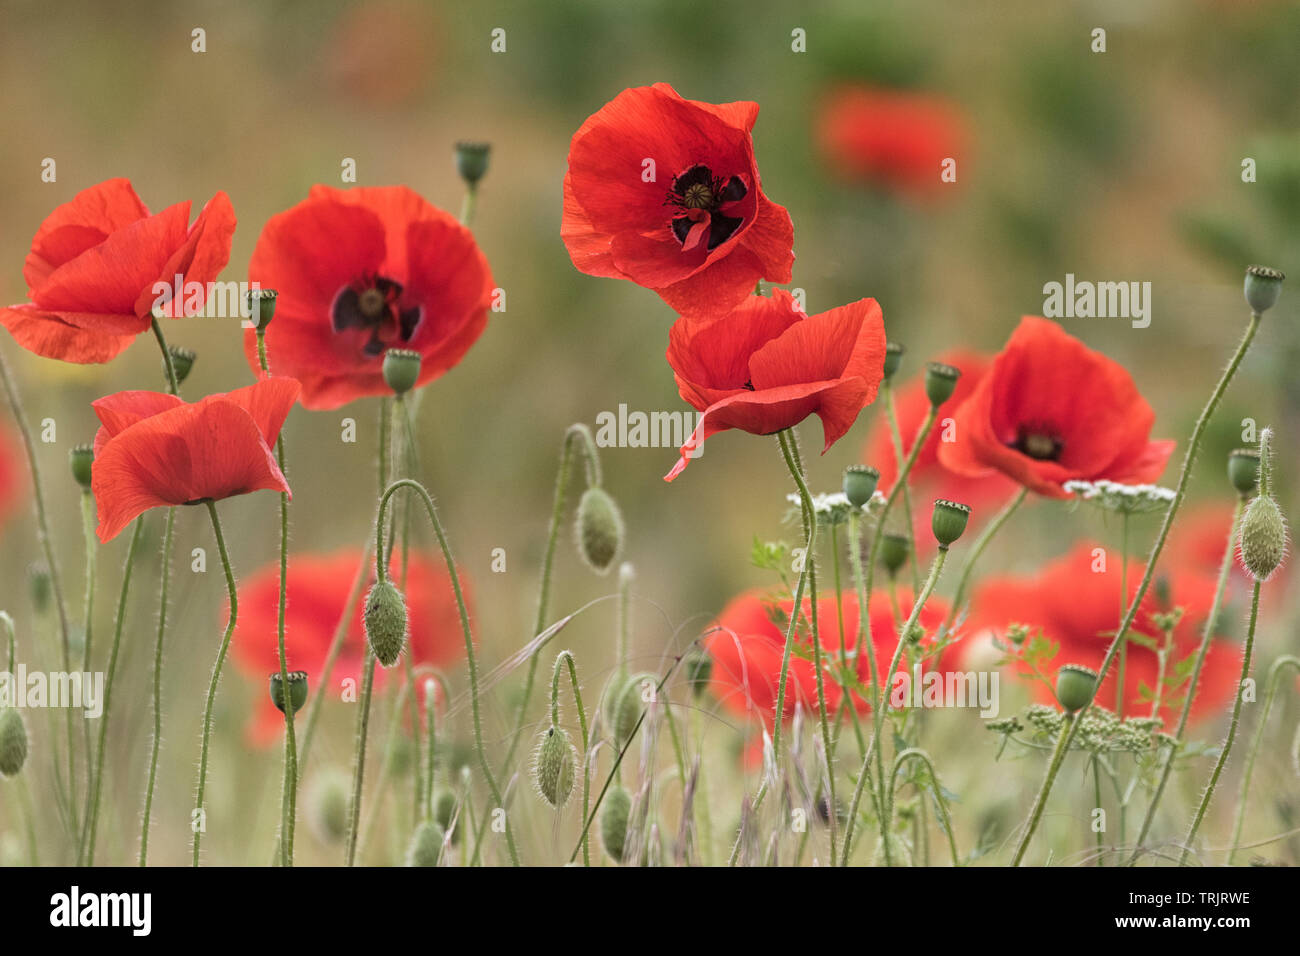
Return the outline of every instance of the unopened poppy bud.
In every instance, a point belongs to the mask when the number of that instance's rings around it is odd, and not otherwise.
[[[965,531],[972,509],[967,505],[945,499],[935,499],[932,515],[932,531],[941,548],[946,548],[959,539]]]
[[[168,352],[171,362],[171,367],[178,385],[182,384],[190,373],[196,360],[196,353],[192,350],[172,345],[168,345]],[[163,361],[163,378],[168,381],[167,362]]]
[[[1229,479],[1235,489],[1243,496],[1253,495],[1258,488],[1260,472],[1260,454],[1257,448],[1235,449],[1229,454],[1227,470]]]
[[[657,676],[647,673],[638,673],[627,677],[620,683],[616,682],[613,688],[614,696],[610,702],[607,714],[617,744],[621,746],[630,738],[637,725],[647,700],[646,696],[653,693],[653,688],[657,686]]]
[[[432,821],[425,821],[418,826],[413,834],[407,850],[406,863],[407,867],[437,867],[444,841],[444,831],[440,825]]]
[[[32,563],[28,569],[28,575],[29,591],[34,608],[39,612],[43,612],[49,608],[51,596],[51,581],[48,569],[43,563]]]
[[[396,663],[405,645],[407,626],[407,610],[403,595],[389,580],[376,582],[368,595],[364,615],[364,621],[368,641],[375,656],[384,667],[391,667]]]
[[[388,349],[385,354],[382,365],[382,371],[385,382],[397,395],[403,395],[415,386],[418,381],[421,369],[421,356],[419,352],[405,349]]]
[[[488,171],[491,146],[487,143],[473,142],[458,142],[455,147],[456,163],[458,172],[464,181],[472,187],[477,185],[478,182]]]
[[[307,815],[313,830],[322,841],[328,843],[339,843],[346,835],[349,822],[350,781],[342,772],[331,770],[314,780],[307,794]]]
[[[28,738],[23,718],[17,709],[7,706],[0,714],[0,776],[12,777],[18,774],[23,768],[28,752]]]
[[[1287,544],[1287,532],[1286,523],[1279,507],[1270,495],[1260,495],[1253,499],[1246,509],[1240,524],[1239,549],[1242,563],[1250,574],[1258,581],[1266,581],[1282,563],[1285,557]]]
[[[925,379],[925,390],[932,406],[937,407],[943,404],[952,396],[961,373],[959,369],[947,364],[936,362],[929,362],[927,366],[927,371]]]
[[[890,340],[886,345],[886,350],[883,368],[883,377],[885,381],[890,381],[900,365],[905,350],[903,346]]]
[[[1091,702],[1096,690],[1098,673],[1090,668],[1075,664],[1065,664],[1058,671],[1056,683],[1056,696],[1062,707],[1068,712],[1073,714],[1081,710]]]
[[[885,534],[882,539],[880,553],[882,563],[892,578],[907,560],[911,549],[911,542],[905,535],[893,534]]]
[[[706,650],[698,646],[694,646],[687,654],[683,662],[685,669],[687,683],[697,697],[703,693],[711,677],[713,662],[712,658]]]
[[[289,700],[291,707],[291,713],[296,714],[306,702],[308,695],[308,675],[306,671],[291,671],[287,673],[289,689]],[[277,670],[271,674],[269,680],[270,697],[273,703],[282,714],[285,710],[285,696],[280,674]]]
[[[452,820],[455,813],[456,803],[455,795],[450,789],[440,788],[433,794],[433,819],[443,828],[444,833],[451,828],[451,843],[455,844],[459,843],[461,830],[459,826],[452,830]]]
[[[578,506],[575,530],[579,554],[596,573],[603,574],[610,568],[621,550],[624,534],[624,523],[620,510],[610,495],[600,487],[590,486],[583,494]]]
[[[74,478],[83,490],[89,490],[91,486],[93,461],[94,455],[92,445],[77,445],[70,452],[70,466]]]
[[[616,784],[611,786],[602,804],[600,815],[600,828],[602,843],[607,854],[616,862],[623,862],[627,848],[627,830],[631,807],[631,799],[626,789]]]
[[[557,809],[563,806],[573,789],[577,754],[568,732],[553,725],[541,733],[534,757],[533,776],[538,792],[547,803]]]
[[[876,489],[880,475],[879,471],[872,467],[861,465],[852,465],[845,469],[842,485],[842,490],[851,505],[856,508],[862,508],[871,498]]]
[[[250,320],[254,322],[256,329],[260,332],[265,332],[275,314],[278,292],[272,289],[251,289],[247,294],[250,316]]]
[[[1254,314],[1261,314],[1273,306],[1279,298],[1285,276],[1280,270],[1260,265],[1252,265],[1247,268],[1244,283],[1245,298]]]

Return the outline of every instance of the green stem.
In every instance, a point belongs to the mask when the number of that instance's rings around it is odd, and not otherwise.
[[[895,464],[904,461],[904,454],[901,434],[897,418],[892,384],[887,379],[881,386],[885,399],[885,406]],[[913,582],[913,594],[918,593],[921,586],[920,573],[916,558],[916,540],[914,526],[913,509],[909,486],[904,482],[902,489],[906,531],[912,547],[909,557]]]
[[[379,507],[379,520],[376,525],[376,554],[382,554],[384,520],[389,502],[394,493],[402,488],[410,488],[417,493],[424,505],[442,551],[456,600],[465,643],[471,690],[471,706],[477,752],[480,764],[497,807],[505,811],[502,795],[487,758],[483,740],[480,706],[477,662],[465,603],[455,563],[432,498],[423,485],[413,479],[402,479],[391,484],[383,494]],[[519,861],[508,813],[505,822],[505,832],[512,863],[517,866]],[[376,568],[380,581],[386,580],[386,570],[381,564]]]
[[[1103,682],[1153,579],[1158,562],[1174,520],[1182,504],[1190,478],[1193,463],[1208,423],[1247,352],[1260,324],[1260,313],[1253,313],[1248,326],[1234,354],[1198,418],[1189,441],[1174,495],[1151,550],[1142,578],[1121,624],[1109,646],[1098,673],[1097,686]],[[1037,824],[1034,819],[1024,835],[1017,859],[1022,856]],[[1044,782],[1044,790],[1039,796],[1040,801],[1045,801],[1054,779],[1049,776]],[[1070,724],[1068,745],[1077,731],[1080,722]]]
[[[582,747],[583,816],[585,820],[589,811],[590,787],[590,769],[588,765],[588,755],[590,745],[588,727],[573,655],[570,651],[564,650],[557,655],[553,671],[551,715],[553,725],[558,724],[558,695],[562,664],[567,664],[570,684],[579,721]],[[582,839],[582,849],[584,866],[590,866],[589,833],[584,832]]]
[[[436,746],[436,685],[432,678],[426,680],[426,718],[427,756],[423,805],[425,819],[433,820],[433,792]]]
[[[1121,519],[1122,527],[1120,605],[1120,621],[1124,619],[1127,608],[1128,548],[1128,513],[1124,512]],[[1116,716],[1122,720],[1124,716],[1124,703],[1126,680],[1127,641],[1120,645],[1117,669],[1116,696]]]
[[[1102,807],[1102,795],[1100,762],[1095,755],[1090,762],[1094,778],[1094,807],[1099,811]],[[1100,867],[1104,866],[1104,834],[1101,829],[1096,829],[1096,844],[1097,850],[1096,865]]]
[[[460,223],[468,228],[472,223],[476,209],[477,201],[477,186],[473,185],[468,185],[463,198],[460,216]]]
[[[171,394],[179,396],[179,381],[174,366],[172,356],[169,349],[161,326],[156,317],[151,317],[151,328],[163,357],[168,387]]]
[[[932,790],[941,815],[942,827],[948,840],[953,867],[961,867],[961,861],[957,850],[948,807],[939,784],[932,760],[924,750],[917,748],[909,748],[896,755],[889,783],[886,804],[891,814],[894,803],[894,796],[897,777],[904,763],[911,758],[924,762],[930,776]]]
[[[147,866],[148,843],[158,758],[162,734],[161,686],[163,650],[167,616],[170,563],[173,543],[173,532],[176,507],[168,508],[162,551],[162,558],[159,619],[155,650],[152,691],[153,735],[142,822],[139,858],[139,867]]]
[[[1233,865],[1236,852],[1239,847],[1254,766],[1281,677],[1284,669],[1289,667],[1300,671],[1300,658],[1289,655],[1277,659],[1270,669],[1265,702],[1248,755],[1241,780],[1228,864]]]
[[[351,868],[355,863],[359,831],[360,811],[371,703],[376,659],[368,645],[365,658],[362,692],[360,699],[354,750],[353,784],[350,804],[348,834],[346,844],[346,865]]]
[[[950,631],[962,606],[974,567],[987,545],[1024,500],[1028,491],[1027,487],[1021,487],[1008,502],[985,527],[969,552],[963,566],[949,612],[939,631],[940,637],[947,635]]]
[[[226,578],[229,604],[229,618],[212,672],[206,699],[203,719],[198,780],[196,792],[196,808],[202,816],[198,827],[193,827],[193,866],[199,866],[202,831],[206,826],[206,814],[203,807],[206,785],[209,749],[214,702],[221,673],[237,619],[238,605],[238,594],[218,514],[214,502],[209,499],[206,503]]]
[[[1024,856],[1031,838],[1042,816],[1048,795],[1069,747],[1072,727],[1077,724],[1076,715],[1068,712],[1064,714],[1063,722],[1045,777],[1030,814],[1029,820],[1013,860],[1012,866],[1019,866]]]

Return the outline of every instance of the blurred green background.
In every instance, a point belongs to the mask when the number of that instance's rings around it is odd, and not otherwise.
[[[338,186],[341,160],[355,158],[360,185],[406,184],[453,213],[463,198],[451,151],[456,140],[486,140],[494,147],[473,227],[509,303],[458,367],[427,390],[419,430],[426,477],[478,596],[475,626],[489,668],[528,638],[562,431],[605,410],[684,409],[663,356],[673,313],[651,292],[575,272],[558,235],[568,138],[584,119],[625,87],[667,80],[689,99],[761,103],[754,139],[766,194],[788,208],[795,225],[794,287],[805,288],[810,313],[868,295],[881,301],[889,335],[909,348],[900,377],[911,378],[930,354],[958,343],[996,351],[1023,313],[1041,313],[1044,282],[1078,279],[1151,281],[1154,321],[1142,330],[1121,319],[1065,319],[1066,329],[1125,364],[1157,411],[1156,437],[1183,440],[1245,321],[1242,268],[1255,260],[1295,274],[1300,243],[1299,8],[1286,3],[1009,3],[825,2],[797,11],[775,2],[480,2],[64,3],[6,1],[0,14],[0,224],[0,298],[23,301],[22,262],[33,233],[52,208],[96,181],[126,175],[151,209],[227,190],[240,222],[225,279],[241,279],[262,224],[320,182]],[[605,449],[606,484],[628,516],[628,559],[637,566],[634,653],[652,667],[740,588],[769,581],[747,561],[752,538],[782,536],[787,480],[774,443],[735,432],[715,437],[681,480],[663,483],[674,449]],[[957,184],[928,201],[832,176],[814,138],[819,102],[841,81],[921,91],[950,101],[967,122]],[[221,574],[191,575],[183,559],[192,547],[211,547],[204,514],[181,513],[166,696],[169,713],[155,830],[158,862],[181,862],[189,794],[203,683],[221,630]],[[327,549],[362,542],[372,522],[375,402],[359,402],[335,412],[294,412],[287,427],[294,549]],[[89,401],[119,388],[162,388],[157,351],[146,336],[108,367],[71,367],[33,357],[4,337],[0,346],[20,377],[30,420],[55,419],[59,440],[41,449],[66,591],[79,608],[82,545],[67,449],[94,436]],[[1214,424],[1194,494],[1226,500],[1221,465],[1245,418],[1279,426],[1283,507],[1299,505],[1290,483],[1300,431],[1298,296],[1284,293]],[[147,748],[154,595],[143,585],[135,591],[115,709],[114,760],[103,859],[130,855]],[[273,751],[236,762],[244,711],[263,688],[228,670],[220,698],[215,800],[259,801],[249,826],[272,828],[280,757]],[[190,398],[250,382],[236,320],[190,319],[168,325],[169,340],[200,354],[185,391]],[[1040,504],[1020,514],[988,565],[1029,570],[1083,533],[1113,537],[1091,514]],[[17,617],[22,652],[41,661],[24,580],[38,554],[31,517],[23,513],[2,530],[0,603]],[[222,504],[237,570],[248,572],[275,558],[273,494]],[[594,688],[613,666],[614,604],[606,602],[577,620],[562,637]],[[613,589],[580,569],[564,535],[557,564],[556,614]],[[842,466],[858,460],[872,408],[850,435],[810,466],[813,491],[835,490]],[[106,634],[125,536],[103,549],[99,634]],[[207,845],[214,860],[263,862],[270,848],[213,832]],[[349,716],[337,707],[319,755],[347,767]],[[495,693],[488,717],[497,737],[509,694]],[[358,443],[339,441],[341,418],[358,419]],[[158,555],[150,546],[139,580],[156,581]],[[805,448],[820,448],[820,424],[802,426]],[[489,572],[495,547],[507,550],[507,573]],[[57,183],[40,181],[43,158],[57,160]],[[1107,52],[1090,51],[1093,28],[1107,29]],[[1258,182],[1242,183],[1243,158],[1258,161]],[[506,29],[507,52],[490,51],[491,30]],[[791,52],[793,28],[807,30],[807,52]],[[190,52],[193,28],[206,30],[206,53]]]

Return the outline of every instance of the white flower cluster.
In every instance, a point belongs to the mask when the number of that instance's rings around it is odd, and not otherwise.
[[[814,512],[820,522],[832,524],[840,524],[846,522],[853,508],[846,495],[842,492],[811,495]],[[860,509],[860,513],[868,515],[878,514],[887,499],[880,491],[875,491],[869,501]],[[794,506],[796,516],[801,504],[800,496],[796,493],[788,493],[785,499]]]
[[[1128,485],[1104,479],[1096,481],[1071,480],[1064,483],[1062,487],[1082,500],[1117,513],[1134,514],[1163,510],[1174,500],[1175,492],[1171,489],[1151,484]]]

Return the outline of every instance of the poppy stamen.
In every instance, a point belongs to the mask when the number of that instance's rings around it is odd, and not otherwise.
[[[1020,436],[1013,447],[1029,457],[1038,460],[1058,460],[1064,443],[1059,439],[1043,432],[1031,431],[1024,431]]]
[[[670,224],[673,234],[686,250],[695,249],[707,230],[706,250],[712,251],[735,234],[744,219],[721,214],[721,206],[739,201],[747,195],[748,188],[738,175],[725,179],[715,175],[708,166],[697,164],[674,178],[665,203],[683,210],[683,215],[675,216]]]

